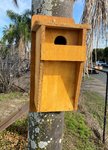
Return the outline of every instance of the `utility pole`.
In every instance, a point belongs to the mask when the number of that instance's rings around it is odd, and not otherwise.
[[[63,112],[47,113],[42,113],[30,112],[29,115],[29,119],[28,138],[28,149],[31,150],[39,150],[43,149],[50,150],[62,150],[63,131],[64,121],[64,114]],[[39,14],[51,16],[56,16],[67,17],[71,18],[72,16],[72,9],[74,1],[75,0],[32,0],[32,15],[37,14]],[[32,62],[32,57],[31,60]],[[33,36],[32,37],[33,39]]]

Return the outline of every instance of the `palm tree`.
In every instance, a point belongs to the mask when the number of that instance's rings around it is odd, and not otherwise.
[[[87,70],[88,63],[91,63],[92,65],[92,57],[93,45],[93,41],[95,41],[96,45],[96,47],[98,47],[99,41],[100,40],[103,38],[106,40],[107,37],[106,32],[107,34],[108,24],[108,1],[106,0],[85,0],[85,4],[83,13],[81,21],[83,23],[89,23],[91,25],[91,29],[88,33],[87,42],[87,56],[86,67],[85,67],[87,74],[88,68]],[[95,58],[97,57],[95,54]],[[96,55],[96,50],[95,53]]]
[[[8,43],[6,42],[10,43],[7,45],[12,45],[14,40],[15,34],[14,29],[14,25],[12,24],[8,25],[10,26],[5,26],[3,30],[3,38],[2,38],[4,42]]]
[[[91,24],[91,32],[89,32],[87,45],[88,46],[87,51],[87,63],[88,65],[89,61],[93,61],[89,58],[93,58],[91,56],[93,48],[93,40],[95,40],[98,48],[99,39],[101,39],[100,35],[106,38],[107,38],[106,31],[108,27],[108,19],[107,21],[108,15],[108,1],[106,0],[84,0],[84,9],[81,21],[83,23],[87,23]],[[67,14],[67,12],[72,11],[72,6],[75,4],[73,3],[77,0],[69,0],[69,2],[65,1],[63,2],[64,6],[59,7],[59,11],[57,14],[56,11],[57,7],[59,6],[60,0],[57,0],[57,2],[58,5],[54,7],[54,3],[56,3],[56,1],[52,0],[51,1],[51,2],[53,5],[53,13],[52,15],[62,16],[62,13],[65,12],[65,17]],[[32,11],[35,11],[32,13],[44,13],[45,11],[43,10],[46,8],[41,6],[43,5],[47,7],[48,5],[47,0],[45,4],[44,0],[40,1],[36,0],[32,0]],[[15,3],[17,7],[18,5],[17,0],[13,0],[14,4]],[[94,38],[95,36],[95,39]]]
[[[20,56],[23,60],[24,59],[26,51],[26,47],[27,47],[30,41],[30,37],[31,33],[30,35],[31,21],[31,12],[28,10],[27,10],[21,15],[18,14],[10,10],[7,11],[7,16],[11,19],[12,23],[11,23],[8,28],[6,25],[3,31],[4,34],[3,35],[4,42],[5,41],[9,43],[9,45],[15,44],[16,46],[17,48],[18,46]]]
[[[63,119],[63,113],[38,113],[29,113],[29,149],[36,149],[42,148],[38,146],[47,146],[47,149],[62,149],[61,142],[60,143],[56,142],[54,143],[54,140],[55,138],[55,141],[58,141],[63,138],[62,137]],[[83,12],[82,22],[86,23],[90,23],[92,25],[92,29],[88,36],[87,43],[92,43],[93,39],[93,30],[94,32],[94,29],[96,34],[99,29],[101,31],[104,24],[105,22],[104,31],[105,31],[107,19],[108,17],[106,17],[106,9],[107,0],[85,0],[84,13]],[[53,16],[60,16],[71,17],[72,11],[72,7],[75,1],[75,0],[32,0],[32,14],[41,14]],[[47,129],[52,132],[49,136],[48,134],[49,138],[50,138],[53,133],[55,136],[54,138],[49,144],[45,142],[42,142],[40,141],[44,136],[44,141],[46,141],[49,139],[45,139],[48,136],[45,136],[45,130]],[[55,135],[54,133],[55,131],[50,130],[59,124],[59,129],[61,129],[62,130],[57,130],[58,134]],[[54,123],[49,125],[50,124],[46,121],[48,120],[54,120]],[[89,56],[91,52],[89,48],[88,51],[88,56]],[[16,0],[14,0],[14,1],[17,5]],[[91,47],[91,45],[87,44],[90,45],[87,47]],[[42,121],[42,120],[44,120],[43,124]],[[61,119],[61,125],[60,122],[59,122]],[[40,133],[41,131],[41,135]]]

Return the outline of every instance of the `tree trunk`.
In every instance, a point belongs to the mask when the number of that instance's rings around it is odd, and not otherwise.
[[[33,150],[39,150],[43,149],[48,150],[62,150],[63,129],[64,121],[64,114],[63,112],[53,113],[40,113],[33,112],[29,113],[29,123],[28,140],[29,144],[28,145],[28,149]],[[32,14],[40,14],[52,16],[73,17],[72,16],[72,8],[74,0],[32,0]]]
[[[52,16],[68,17],[72,18],[70,17],[72,17],[72,12],[73,4],[75,0],[32,0],[32,14],[40,14]]]

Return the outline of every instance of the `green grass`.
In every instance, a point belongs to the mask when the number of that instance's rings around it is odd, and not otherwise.
[[[27,134],[28,120],[28,118],[24,118],[26,119],[20,119],[18,120],[6,129],[7,131],[17,133],[15,134],[22,135]]]
[[[73,134],[82,138],[82,139],[86,139],[89,138],[90,134],[91,134],[90,130],[87,126],[85,122],[85,119],[83,115],[77,112],[73,113],[66,113],[66,117],[65,117],[67,128],[70,129],[70,130]]]
[[[21,92],[10,92],[8,93],[0,93],[0,101],[7,100],[19,99],[19,98],[23,97],[23,93]]]
[[[64,139],[63,150],[103,150],[104,148],[104,147],[99,140],[99,139],[94,138],[95,135],[92,130],[86,122],[86,118],[87,116],[79,111],[75,112],[66,112],[65,115],[65,132]],[[96,119],[97,123],[99,124],[101,128],[103,127],[103,123],[104,105],[104,99],[102,96],[95,92],[87,91],[83,91],[83,98],[80,102],[81,105],[85,108],[87,112],[89,112],[91,116]],[[20,142],[22,143],[23,147],[24,147],[25,140],[27,139],[27,132],[28,120],[26,119],[21,119],[17,121],[8,128],[1,134],[0,135],[2,140],[1,144],[4,143],[5,145],[5,142],[7,146],[12,145],[12,141],[7,140],[7,133],[9,137],[9,138],[13,135],[19,139],[19,146],[21,145]],[[0,93],[0,99],[4,100],[7,99],[13,99],[21,97],[23,93],[19,93],[17,92],[15,93],[3,94],[1,95]],[[107,124],[107,130],[108,128],[108,122]],[[21,141],[20,138],[20,137],[22,137]],[[16,139],[14,142],[15,143]]]
[[[78,150],[95,150],[95,146],[93,142],[91,142],[92,132],[88,126],[87,126],[84,115],[79,112],[69,112],[65,114],[65,118],[66,130],[68,130],[69,133],[70,131],[72,138],[73,136],[73,142],[75,146],[77,149]]]
[[[74,145],[76,149],[74,150],[103,150],[105,148],[105,150],[107,150],[105,147],[105,145],[103,145],[100,139],[97,139],[97,138],[92,130],[86,122],[87,114],[85,116],[85,112],[81,113],[82,111],[80,113],[80,107],[82,107],[83,111],[87,111],[91,116],[91,117],[95,118],[96,121],[99,125],[101,129],[103,129],[103,125],[104,107],[104,97],[99,94],[100,93],[94,92],[93,92],[85,90],[82,94],[83,96],[80,102],[80,106],[78,111],[76,112],[68,112],[65,114],[65,118],[66,130],[65,132],[70,134],[67,140],[65,141],[68,141],[69,137],[74,137],[71,140]],[[108,122],[107,124],[107,132],[108,130]],[[67,149],[65,148],[67,150],[69,149],[67,147]],[[69,135],[67,134],[66,134],[67,136]],[[70,150],[72,150],[71,148]]]
[[[84,104],[86,107],[89,113],[93,115],[93,116],[99,123],[102,129],[103,124],[103,120],[104,110],[104,97],[99,94],[99,93],[87,91],[83,91],[85,92],[83,93],[85,97],[84,100]]]

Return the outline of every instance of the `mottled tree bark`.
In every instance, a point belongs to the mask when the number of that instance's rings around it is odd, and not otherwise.
[[[63,129],[64,121],[64,114],[63,112],[53,113],[42,113],[30,112],[29,115],[29,123],[28,140],[29,144],[28,145],[28,149],[31,150],[39,150],[43,149],[48,150],[62,150]],[[71,17],[72,15],[72,8],[74,0],[32,0],[32,14],[41,14],[45,15],[54,16]]]
[[[32,9],[33,7],[32,12],[34,14],[42,14],[52,16],[57,16],[66,17],[70,17],[70,18],[72,17],[72,13],[73,3],[75,0],[32,0]]]

